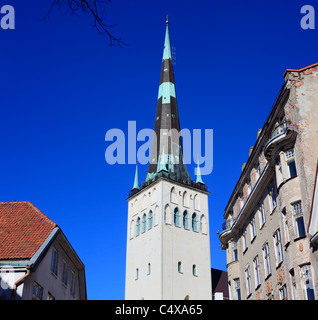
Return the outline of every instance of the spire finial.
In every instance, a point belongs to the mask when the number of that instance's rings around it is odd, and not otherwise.
[[[166,24],[168,25],[169,24],[168,15],[167,13],[166,18]]]

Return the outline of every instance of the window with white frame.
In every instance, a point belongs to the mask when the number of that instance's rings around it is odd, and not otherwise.
[[[239,278],[235,278],[234,280],[233,278],[234,284],[234,294],[235,300],[241,300],[241,293],[240,284],[240,280]]]
[[[314,290],[313,285],[312,279],[311,266],[310,264],[306,264],[301,267],[301,274],[302,284],[306,300],[315,300]]]
[[[301,201],[298,201],[292,204],[293,209],[293,213],[295,229],[295,233],[297,238],[303,237],[307,235],[306,234],[303,216],[302,205]]]
[[[291,178],[297,176],[296,164],[295,163],[294,149],[290,149],[285,152],[285,158],[287,166],[287,170],[288,178]]]
[[[254,270],[254,274],[255,288],[257,288],[261,283],[260,274],[260,270],[259,259],[258,255],[254,258],[253,262]]]
[[[279,290],[280,296],[280,300],[287,300],[287,290],[286,285],[283,285]]]
[[[238,253],[237,246],[237,242],[238,241],[234,240],[232,242],[232,258],[233,260],[231,261],[238,261]]]
[[[141,221],[140,217],[138,217],[136,221],[136,231],[135,235],[138,236],[140,235],[140,229],[141,225],[140,227]]]
[[[250,268],[248,264],[245,269],[245,273],[246,287],[247,296],[249,296],[251,293],[251,281]]]
[[[142,233],[146,232],[147,228],[147,218],[146,214],[143,214],[142,221]]]
[[[248,247],[247,240],[247,233],[246,229],[245,229],[242,235],[242,244],[243,252],[244,252],[246,251]]]
[[[253,242],[253,241],[256,236],[256,227],[255,214],[253,213],[252,217],[251,215],[250,226],[250,234],[251,242]]]
[[[269,246],[267,242],[262,249],[263,253],[263,258],[264,264],[265,278],[267,278],[271,273],[271,266],[270,261]]]
[[[259,208],[258,210],[259,214],[259,218],[260,228],[262,228],[265,223],[266,219],[265,214],[264,203],[263,199],[259,204]]]
[[[274,243],[275,255],[276,261],[276,265],[279,265],[283,260],[283,253],[282,249],[281,236],[279,228],[274,234],[273,239]]]

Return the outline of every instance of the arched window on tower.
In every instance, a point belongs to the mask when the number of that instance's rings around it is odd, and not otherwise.
[[[136,221],[136,236],[139,236],[140,234],[140,220],[141,220],[139,216]]]
[[[197,276],[197,268],[195,264],[192,266],[192,270],[193,276]]]
[[[135,225],[135,221],[133,219],[130,224],[130,238],[131,240],[134,236]]]
[[[170,216],[172,216],[171,209],[169,205],[166,205],[165,210],[165,223],[167,224],[171,224],[172,217]]]
[[[204,215],[202,215],[200,219],[200,227],[201,231],[203,234],[207,234],[207,223],[206,219]]]
[[[184,211],[183,216],[183,225],[184,229],[189,229],[189,223],[188,219],[189,221],[188,212],[186,211]]]
[[[190,202],[189,199],[189,194],[186,190],[183,194],[183,206],[185,207],[189,207]]]
[[[192,218],[192,230],[196,232],[198,232],[198,224],[197,217],[196,213],[193,213]]]
[[[174,213],[174,225],[178,227],[180,227],[180,216],[178,208],[175,208]]]
[[[182,264],[179,260],[178,265],[178,271],[179,273],[183,273],[182,266]]]
[[[142,210],[144,210],[147,206],[147,197],[145,193],[142,199]]]
[[[148,221],[148,230],[152,228],[153,226],[153,212],[151,211],[149,212]]]
[[[173,203],[177,203],[177,194],[174,186],[171,190],[170,195],[170,201]]]
[[[146,231],[147,221],[147,217],[145,213],[142,218],[142,231],[143,233]]]
[[[194,198],[194,209],[200,211],[200,199],[198,194],[196,194]]]

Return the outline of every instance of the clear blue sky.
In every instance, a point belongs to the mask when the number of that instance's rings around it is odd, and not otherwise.
[[[214,162],[213,173],[202,177],[211,193],[209,197],[212,267],[226,270],[225,251],[221,250],[216,232],[221,229],[224,209],[240,174],[242,164],[247,160],[249,148],[255,143],[257,130],[263,126],[283,82],[283,74],[286,68],[300,68],[318,61],[318,30],[302,30],[300,26],[300,8],[306,4],[313,4],[318,14],[318,2],[306,0],[255,1],[161,0],[113,0],[107,13],[110,22],[119,22],[114,32],[131,45],[123,48],[111,47],[90,27],[91,17],[74,17],[55,11],[49,24],[40,21],[49,7],[50,0],[35,0],[25,1],[7,0],[0,5],[12,4],[16,11],[16,30],[0,30],[0,105],[1,115],[0,138],[0,201],[30,201],[60,226],[86,267],[88,299],[124,299],[127,202],[126,198],[133,184],[135,165],[108,165],[103,155],[108,144],[103,140],[108,129],[117,128],[127,131],[128,120],[137,120],[137,129],[152,128],[154,124],[165,29],[165,15],[169,14],[171,43],[176,49],[175,79],[181,127],[192,129],[214,129]],[[140,181],[145,179],[147,166],[140,166]],[[188,168],[194,180],[193,164]]]

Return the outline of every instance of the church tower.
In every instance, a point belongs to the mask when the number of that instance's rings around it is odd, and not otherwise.
[[[180,132],[180,128],[168,26],[168,21],[166,21],[166,31],[156,114],[154,135],[149,166],[145,182],[139,187],[138,172],[138,164],[136,170],[134,184],[128,198],[128,210],[125,299],[147,299],[166,300],[189,299],[212,299],[210,255],[208,193],[207,189],[201,178],[199,169],[196,182],[192,181],[183,159],[183,152]]]

